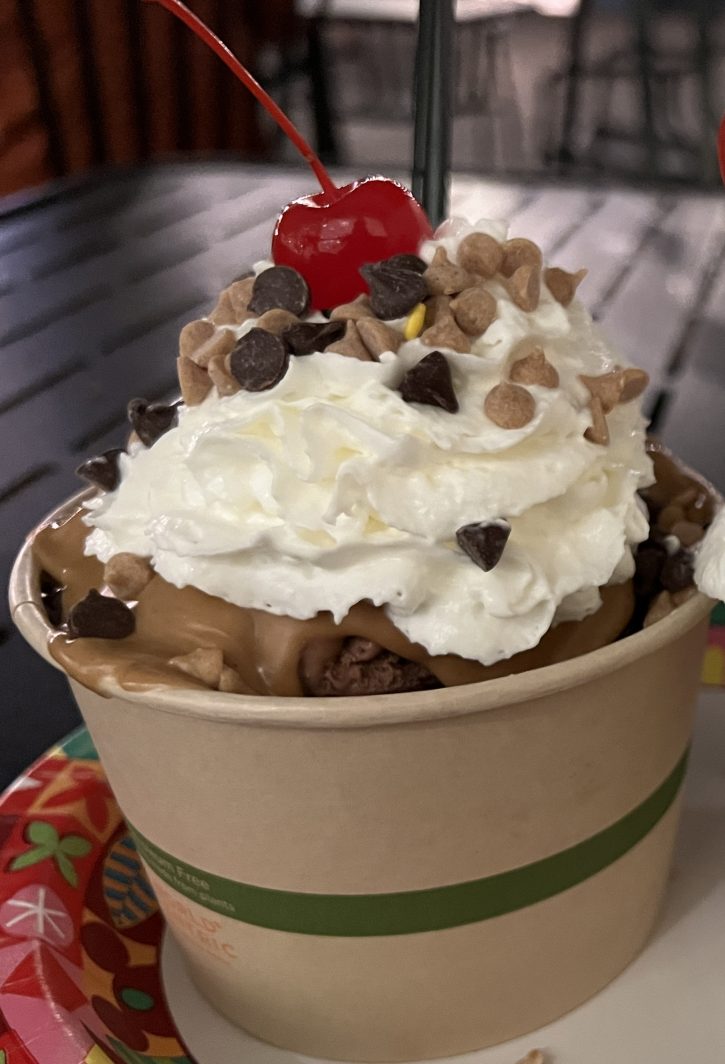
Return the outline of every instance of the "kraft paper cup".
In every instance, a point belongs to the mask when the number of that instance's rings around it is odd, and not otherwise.
[[[163,912],[182,949],[198,989],[226,1017],[266,1041],[311,1055],[364,1061],[399,1061],[454,1054],[506,1040],[541,1026],[586,1000],[616,976],[641,950],[656,920],[671,860],[710,602],[698,594],[659,623],[610,646],[561,664],[465,687],[381,697],[290,699],[171,690],[101,697],[70,681],[110,782],[133,831]],[[15,620],[28,641],[47,659],[48,626],[40,602],[29,544],[18,559],[10,590]]]

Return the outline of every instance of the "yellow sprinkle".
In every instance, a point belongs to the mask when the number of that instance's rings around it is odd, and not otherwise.
[[[413,309],[407,317],[404,328],[404,336],[406,340],[410,340],[418,336],[421,332],[423,328],[425,318],[426,308],[424,303],[419,303]]]

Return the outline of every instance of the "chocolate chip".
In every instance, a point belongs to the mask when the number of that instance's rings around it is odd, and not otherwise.
[[[229,357],[229,369],[231,374],[245,390],[253,392],[263,391],[272,388],[285,376],[289,363],[289,353],[282,339],[260,328],[253,328],[239,339]]]
[[[345,331],[345,322],[341,320],[322,323],[316,323],[310,322],[291,325],[282,334],[282,338],[293,355],[300,356],[305,356],[318,351],[322,351],[330,344],[341,338]]]
[[[172,427],[176,424],[178,415],[178,408],[176,404],[150,403],[144,399],[136,398],[130,401],[127,408],[128,418],[134,430],[144,445],[149,447]]]
[[[85,598],[78,602],[71,610],[68,617],[68,633],[73,638],[89,637],[93,638],[122,639],[132,634],[135,629],[135,618],[132,610],[124,603],[116,599],[102,595],[95,589],[91,589]]]
[[[433,351],[425,356],[405,374],[399,387],[400,394],[406,403],[421,403],[439,407],[451,413],[458,412],[459,406],[452,382],[450,368],[444,355],[438,351]]]
[[[481,522],[473,523],[463,526],[456,531],[456,539],[460,547],[471,559],[477,565],[486,572],[492,570],[500,560],[511,531],[510,525],[502,520],[491,522]]]
[[[684,550],[680,550],[666,559],[661,569],[660,580],[663,587],[670,592],[676,592],[684,589],[692,585],[694,581],[694,570],[690,553]]]
[[[309,304],[309,290],[306,282],[300,273],[291,267],[283,266],[273,266],[259,274],[255,279],[251,298],[247,308],[256,315],[260,315],[269,310],[279,308],[286,310],[301,318],[307,311]]]
[[[664,546],[649,540],[639,546],[635,556],[635,571],[633,582],[635,592],[638,596],[650,598],[659,587],[660,576],[664,564],[667,559],[667,552]]]
[[[394,268],[408,270],[422,275],[427,268],[427,263],[421,258],[414,254],[397,254],[385,260],[385,264]]]
[[[124,451],[119,448],[112,448],[86,461],[77,467],[75,471],[78,476],[108,492],[114,491],[120,482],[119,457]]]
[[[364,265],[359,271],[368,284],[370,291],[370,303],[375,314],[384,321],[406,316],[416,304],[423,302],[429,293],[424,278],[415,271],[391,266],[386,262]]]

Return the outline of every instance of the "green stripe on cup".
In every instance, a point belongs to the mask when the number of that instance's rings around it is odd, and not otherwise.
[[[409,934],[455,927],[503,915],[547,899],[586,880],[615,862],[646,836],[670,808],[682,784],[689,754],[687,750],[668,777],[645,801],[609,827],[574,846],[533,863],[473,881],[429,889],[365,895],[303,893],[273,889],[238,882],[200,870],[162,851],[131,826],[140,855],[161,880],[189,899],[214,912],[260,927],[304,934],[353,937]]]

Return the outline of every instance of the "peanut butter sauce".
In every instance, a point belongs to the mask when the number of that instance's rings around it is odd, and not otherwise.
[[[327,612],[303,621],[254,609],[241,608],[192,587],[176,588],[156,574],[141,594],[135,607],[136,631],[123,640],[86,638],[70,639],[62,628],[51,638],[50,652],[59,665],[81,684],[102,694],[111,680],[128,691],[143,691],[160,685],[204,689],[204,685],[169,664],[170,659],[203,647],[221,647],[226,663],[236,669],[249,693],[299,697],[304,694],[300,670],[303,654],[332,657],[347,636],[366,638],[402,657],[422,664],[447,687],[476,682],[565,660],[610,643],[624,630],[632,614],[634,602],[631,582],[602,589],[603,607],[584,621],[564,623],[549,631],[535,648],[488,667],[453,655],[430,656],[421,646],[410,642],[390,621],[382,609],[364,601],[354,606],[338,626]],[[88,531],[81,508],[64,522],[46,526],[36,534],[33,553],[39,569],[48,573],[63,589],[63,617],[92,587],[104,592],[103,566],[96,558],[83,556],[83,544]]]

